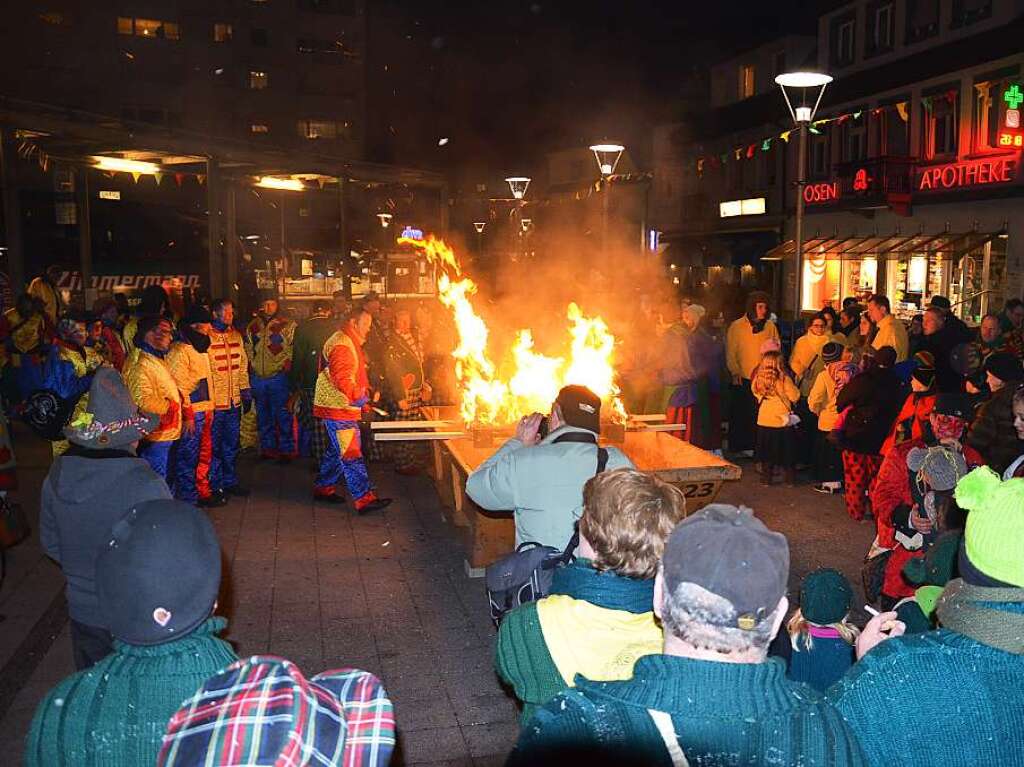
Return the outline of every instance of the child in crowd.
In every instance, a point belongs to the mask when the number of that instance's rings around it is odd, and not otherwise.
[[[815,478],[819,481],[814,490],[827,494],[834,494],[842,491],[843,466],[840,448],[829,437],[841,420],[836,407],[836,400],[839,393],[859,370],[852,360],[853,351],[836,342],[828,342],[822,349],[822,358],[826,367],[816,377],[808,399],[809,411],[818,416],[818,427],[814,455]]]
[[[824,691],[840,678],[854,663],[854,646],[860,630],[847,621],[853,595],[852,589],[847,579],[835,569],[822,568],[807,575],[801,584],[800,605],[788,622],[787,627],[792,649],[787,675],[791,680],[808,684],[820,691]]]
[[[794,485],[796,480],[794,463],[795,443],[794,428],[798,420],[793,414],[792,407],[800,398],[799,390],[787,371],[781,353],[773,350],[762,354],[761,360],[754,373],[751,388],[758,406],[757,419],[756,456],[760,466],[761,484],[771,484],[775,467],[782,467],[786,484]]]

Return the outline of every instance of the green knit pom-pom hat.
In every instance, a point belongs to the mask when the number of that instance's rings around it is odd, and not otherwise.
[[[848,581],[839,571],[829,568],[822,568],[807,575],[802,582],[800,592],[800,609],[806,619],[812,623],[825,626],[841,621],[849,611],[853,596],[852,589]]]
[[[1024,479],[1018,478],[1003,481],[990,467],[984,466],[972,471],[959,482],[955,491],[955,499],[960,507],[968,511],[965,532],[965,548],[967,556],[973,566],[989,577],[1024,589]]]

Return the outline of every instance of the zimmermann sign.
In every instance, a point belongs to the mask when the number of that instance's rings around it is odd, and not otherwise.
[[[927,167],[920,170],[917,187],[918,191],[932,191],[971,188],[1008,183],[1016,179],[1018,162],[1016,157],[1004,157],[999,157],[957,162]]]

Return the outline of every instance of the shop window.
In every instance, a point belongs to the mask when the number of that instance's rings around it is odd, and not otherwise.
[[[955,156],[957,152],[957,139],[958,125],[957,112],[958,100],[954,91],[947,94],[922,98],[923,124],[923,146],[925,159]]]
[[[802,311],[814,311],[820,309],[827,300],[837,304],[841,301],[840,290],[842,260],[834,259],[828,259],[824,253],[805,253],[803,264],[802,299]]]
[[[755,69],[754,65],[741,65],[739,71],[739,98],[744,99],[749,98],[755,95]]]
[[[832,20],[830,30],[831,58],[833,66],[843,66],[852,64],[854,60],[856,19],[854,13],[847,13]]]
[[[254,135],[264,135],[269,133],[269,126],[264,123],[254,122],[250,124],[250,133]]]
[[[232,41],[233,32],[233,28],[231,24],[227,23],[215,23],[213,26],[213,41],[219,43]]]
[[[269,84],[268,74],[264,71],[260,70],[250,70],[249,75],[249,89],[256,90],[262,90],[267,88]]]
[[[892,2],[883,2],[869,5],[866,17],[867,28],[866,45],[868,55],[874,55],[892,50],[894,37],[895,25],[894,6]]]
[[[906,38],[908,43],[918,42],[938,34],[940,13],[940,0],[907,0]]]
[[[951,27],[955,29],[969,25],[992,16],[992,0],[953,0]]]
[[[269,43],[269,36],[266,29],[258,28],[252,28],[250,31],[250,38],[252,45],[259,47],[266,47]]]
[[[933,295],[949,295],[949,286],[950,262],[944,259],[942,253],[934,252],[920,252],[890,264],[888,270],[887,293],[894,302],[894,314],[904,317],[917,313],[925,308]]]
[[[180,40],[180,34],[179,23],[168,21],[139,18],[123,17],[117,17],[117,32],[122,35],[130,35],[155,39]]]

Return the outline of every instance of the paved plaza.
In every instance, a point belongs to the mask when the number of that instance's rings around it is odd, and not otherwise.
[[[212,512],[224,548],[225,576],[218,612],[229,617],[229,638],[240,655],[271,653],[289,658],[310,675],[329,667],[354,666],[380,675],[395,705],[400,739],[393,764],[501,765],[517,734],[515,703],[494,676],[492,655],[495,632],[488,617],[482,581],[466,578],[458,530],[445,522],[434,486],[427,477],[397,477],[387,465],[371,467],[380,490],[396,500],[384,513],[358,518],[348,509],[313,504],[310,494],[311,466],[304,461],[285,467],[258,462],[246,454],[240,461],[241,475],[253,494]],[[0,592],[0,749],[5,765],[19,765],[25,735],[37,700],[58,680],[73,671],[61,571],[40,552],[37,534],[7,554],[7,576]],[[873,535],[873,527],[848,519],[839,496],[819,496],[808,487],[764,489],[757,484],[752,464],[744,463],[745,478],[724,488],[719,500],[750,505],[767,524],[789,535],[792,551],[791,600],[803,573],[823,565],[839,567],[857,584],[860,563]],[[38,511],[39,488],[49,463],[48,447],[18,432],[19,496],[34,524]]]

